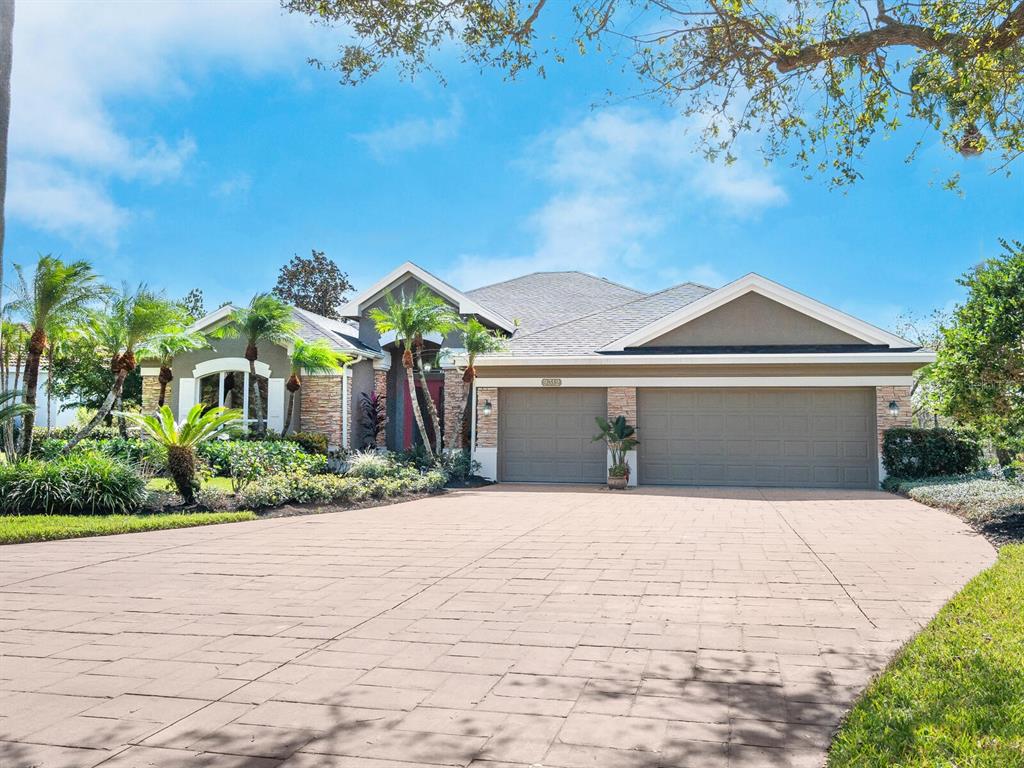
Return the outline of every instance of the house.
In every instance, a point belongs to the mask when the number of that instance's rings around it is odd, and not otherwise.
[[[463,316],[472,316],[509,338],[506,350],[477,360],[477,379],[468,393],[461,377],[466,360],[458,333],[425,338],[426,357],[435,363],[425,377],[441,416],[445,446],[461,448],[460,426],[463,403],[470,403],[470,448],[486,477],[500,481],[602,483],[608,461],[605,445],[594,441],[596,415],[624,415],[636,425],[640,446],[631,458],[631,483],[874,488],[882,477],[879,443],[885,428],[911,424],[910,388],[914,371],[935,359],[933,352],[753,273],[717,289],[688,282],[649,294],[582,272],[535,273],[464,292],[411,263],[405,263],[347,304],[342,322],[295,309],[303,338],[323,338],[355,360],[342,375],[304,377],[296,419],[299,430],[325,432],[333,445],[359,448],[367,442],[359,417],[361,394],[375,392],[387,399],[388,424],[376,444],[392,449],[409,448],[418,437],[394,335],[379,335],[367,312],[384,304],[387,294],[411,293],[424,284]],[[241,341],[214,340],[212,349],[182,355],[174,361],[171,402],[180,414],[197,401],[248,409],[248,366]],[[288,350],[261,350],[257,373],[271,429],[283,428]],[[155,403],[156,369],[143,369],[145,405]],[[225,320],[228,307],[197,322],[196,330],[209,331]]]

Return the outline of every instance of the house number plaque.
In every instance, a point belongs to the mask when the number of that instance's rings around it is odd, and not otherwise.
[[[559,378],[541,378],[541,387],[560,387],[562,384],[562,380]]]

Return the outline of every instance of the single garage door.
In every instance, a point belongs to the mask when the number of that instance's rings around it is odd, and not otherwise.
[[[507,388],[500,390],[498,411],[499,449],[499,479],[503,481],[577,483],[603,482],[606,478],[607,456],[605,443],[592,441],[598,430],[595,419],[607,412],[606,390],[602,388],[558,389]]]
[[[639,483],[652,484],[836,487],[875,487],[878,478],[875,451],[875,399],[873,389],[808,388],[804,389],[737,388],[717,389],[638,389]]]

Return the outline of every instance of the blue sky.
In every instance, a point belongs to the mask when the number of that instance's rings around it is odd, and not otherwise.
[[[529,75],[513,83],[459,64],[449,51],[440,60],[449,82],[445,88],[428,75],[409,84],[387,73],[358,88],[340,86],[333,75],[307,66],[307,55],[328,56],[341,35],[282,14],[272,2],[115,4],[19,3],[17,10],[8,202],[8,259],[30,265],[40,252],[89,259],[112,283],[144,281],[177,297],[197,286],[205,291],[208,308],[272,287],[279,266],[294,254],[322,248],[363,288],[407,258],[466,289],[537,269],[581,269],[651,291],[687,279],[717,286],[753,270],[885,327],[900,313],[950,306],[961,295],[954,278],[983,258],[998,253],[998,237],[1024,239],[1024,182],[991,173],[986,160],[960,161],[933,144],[924,146],[916,165],[904,164],[911,136],[875,143],[863,167],[864,181],[842,193],[781,164],[765,168],[750,140],[733,168],[710,165],[694,153],[689,124],[663,105],[640,99],[601,100],[607,85],[628,96],[636,86],[600,57],[572,58],[564,66],[550,65],[546,81]],[[962,173],[963,198],[940,187],[954,170]]]

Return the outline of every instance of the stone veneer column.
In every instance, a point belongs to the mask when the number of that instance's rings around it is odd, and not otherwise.
[[[882,447],[884,432],[888,429],[895,427],[908,427],[913,425],[913,411],[910,386],[884,386],[875,388],[876,396],[876,418],[877,432],[876,437],[878,449],[879,480],[884,479],[885,473],[882,464]],[[894,417],[889,414],[889,405],[890,401],[896,401],[899,406],[900,412],[898,416]]]
[[[143,413],[150,414],[156,411],[159,407],[160,382],[157,375],[144,375],[142,378],[142,409]],[[173,382],[168,384],[166,398],[167,404],[171,404],[171,398]]]
[[[329,445],[336,448],[342,444],[342,375],[327,375],[323,376],[307,376],[303,378],[299,406],[300,412],[300,431],[320,433],[327,436]]]
[[[444,444],[446,449],[455,450],[462,447],[462,425],[467,387],[462,378],[463,374],[457,368],[444,368],[444,412],[443,416],[444,428]]]
[[[611,420],[619,416],[624,416],[628,424],[637,428],[637,436],[639,440],[639,429],[637,425],[637,395],[635,387],[608,387],[607,392],[607,418]],[[631,468],[628,484],[632,486],[637,486],[639,471],[636,449],[627,452],[627,462]],[[609,467],[611,464],[611,454],[609,450],[608,459]]]
[[[374,373],[374,392],[384,403],[386,409],[387,395],[387,382],[388,370],[375,368]],[[381,449],[386,448],[386,429],[381,429],[376,438],[376,446]]]
[[[497,463],[499,391],[496,387],[481,387],[476,387],[475,426],[475,443],[472,448],[472,458],[480,464],[479,472],[482,477],[492,480],[498,480],[497,473]],[[483,412],[484,406],[488,401],[491,406],[491,412],[489,416],[484,416]]]

